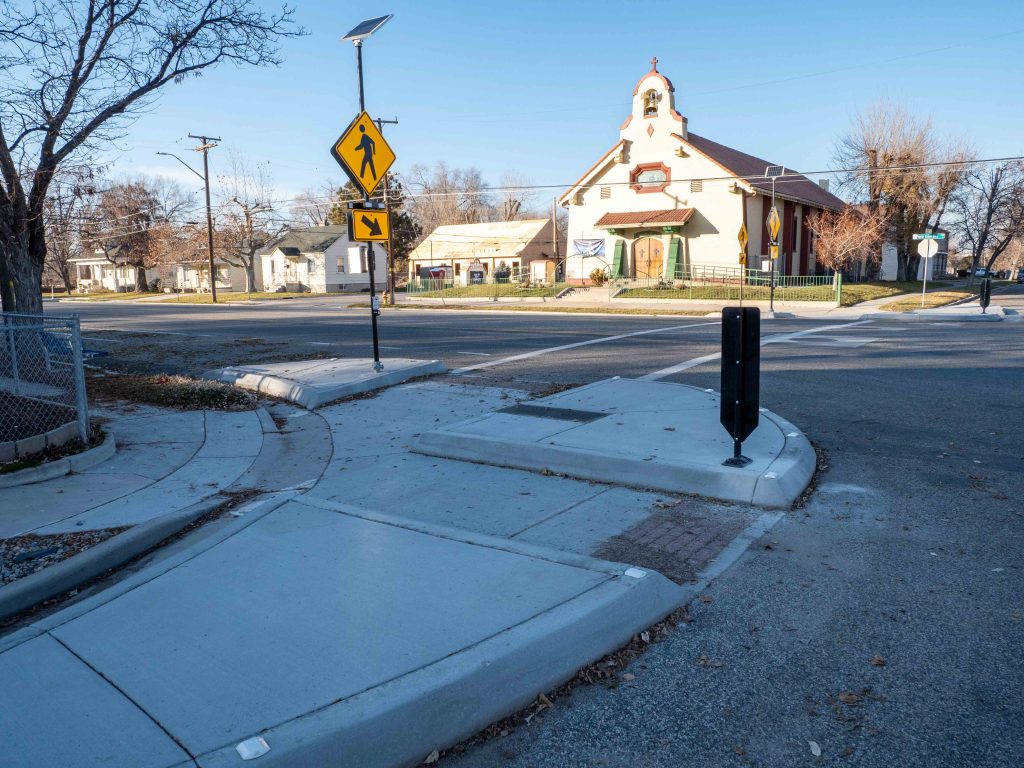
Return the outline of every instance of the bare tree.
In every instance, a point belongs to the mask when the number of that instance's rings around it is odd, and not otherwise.
[[[453,169],[443,162],[439,162],[431,169],[422,165],[413,165],[403,178],[406,190],[406,205],[413,218],[418,222],[423,235],[427,235],[441,225],[475,223],[490,220],[494,209],[479,170],[474,168],[464,169]]]
[[[881,212],[868,210],[863,213],[848,205],[839,212],[824,211],[808,219],[808,226],[814,236],[816,260],[835,272],[842,272],[857,262],[870,262],[879,258],[881,243],[889,226]]]
[[[1011,241],[993,264],[998,269],[1007,271],[1011,279],[1015,278],[1018,271],[1024,268],[1024,235]]]
[[[888,218],[897,256],[897,280],[912,280],[916,278],[919,258],[914,247],[913,234],[938,227],[963,176],[965,164],[972,154],[964,146],[939,142],[929,121],[916,118],[898,105],[882,102],[855,117],[852,131],[840,140],[836,152],[836,160],[841,167],[852,169],[840,181],[842,185],[866,202],[871,212],[883,210]]]
[[[89,166],[78,167],[67,166],[51,186],[44,209],[45,234],[47,247],[43,273],[52,286],[59,282],[69,293],[76,281],[72,273],[70,260],[81,252],[80,229],[85,201],[94,193],[95,169]]]
[[[274,224],[273,190],[266,162],[250,168],[239,155],[231,154],[231,175],[221,178],[222,211],[218,223],[217,231],[222,259],[231,265],[243,268],[246,276],[246,290],[251,293],[255,284],[255,262],[258,254],[282,229]]]
[[[143,178],[115,183],[98,192],[84,211],[81,232],[82,248],[101,253],[113,264],[131,266],[135,274],[135,291],[148,290],[147,269],[177,261],[176,247],[179,240],[176,230],[180,225],[180,217],[191,211],[193,200],[174,181],[158,177],[154,179]]]
[[[969,283],[973,280],[976,269],[981,265],[988,269],[1004,254],[1009,246],[1024,237],[1024,166],[1018,162],[1009,162],[983,169],[972,169],[965,173],[963,183],[951,202],[956,219],[953,229],[970,257]]]
[[[327,181],[318,189],[310,187],[294,198],[289,208],[290,217],[292,225],[296,227],[307,227],[324,226],[328,222],[338,187],[336,183]]]
[[[0,294],[3,309],[41,313],[41,276],[46,255],[44,208],[53,178],[72,157],[85,155],[124,133],[128,120],[153,101],[162,87],[199,74],[202,70],[226,61],[254,65],[279,64],[277,45],[281,38],[305,33],[292,25],[292,11],[286,5],[277,13],[267,13],[253,0],[0,0]]]
[[[534,209],[536,202],[536,194],[529,192],[530,182],[521,174],[514,171],[506,171],[501,180],[501,198],[495,207],[495,215],[503,221],[513,221],[525,218],[544,217],[546,215],[538,216]]]

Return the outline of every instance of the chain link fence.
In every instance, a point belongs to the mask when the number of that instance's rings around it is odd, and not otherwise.
[[[9,313],[0,313],[0,431],[0,460],[4,461],[38,452],[76,438],[88,442],[89,422],[84,373],[84,354],[79,317]]]

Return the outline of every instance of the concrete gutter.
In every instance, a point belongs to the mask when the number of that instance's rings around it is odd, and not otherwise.
[[[182,510],[167,514],[136,526],[72,557],[0,587],[0,622],[23,612],[44,601],[85,583],[111,569],[116,568],[152,548],[165,539],[177,533],[199,518],[225,503],[225,498],[211,498]]]
[[[0,489],[42,482],[74,472],[79,472],[107,460],[114,455],[116,448],[116,443],[114,435],[108,431],[104,440],[100,445],[80,453],[36,466],[5,474],[0,475]]]

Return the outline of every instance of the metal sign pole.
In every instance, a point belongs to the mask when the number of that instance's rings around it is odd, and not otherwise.
[[[374,277],[375,267],[375,261],[372,242],[367,242],[366,249],[369,274],[370,302],[373,349],[374,360],[373,365],[374,370],[378,372],[382,371],[384,367],[380,360],[378,326],[377,318],[380,312]],[[356,59],[360,113],[365,112],[364,84],[362,58],[362,40],[358,39],[353,41],[356,51]],[[364,202],[368,208],[371,199],[370,194],[364,191]]]

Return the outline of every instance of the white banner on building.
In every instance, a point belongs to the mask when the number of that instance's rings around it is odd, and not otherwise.
[[[573,239],[574,256],[583,257],[596,257],[600,258],[604,256],[605,248],[605,239]]]

